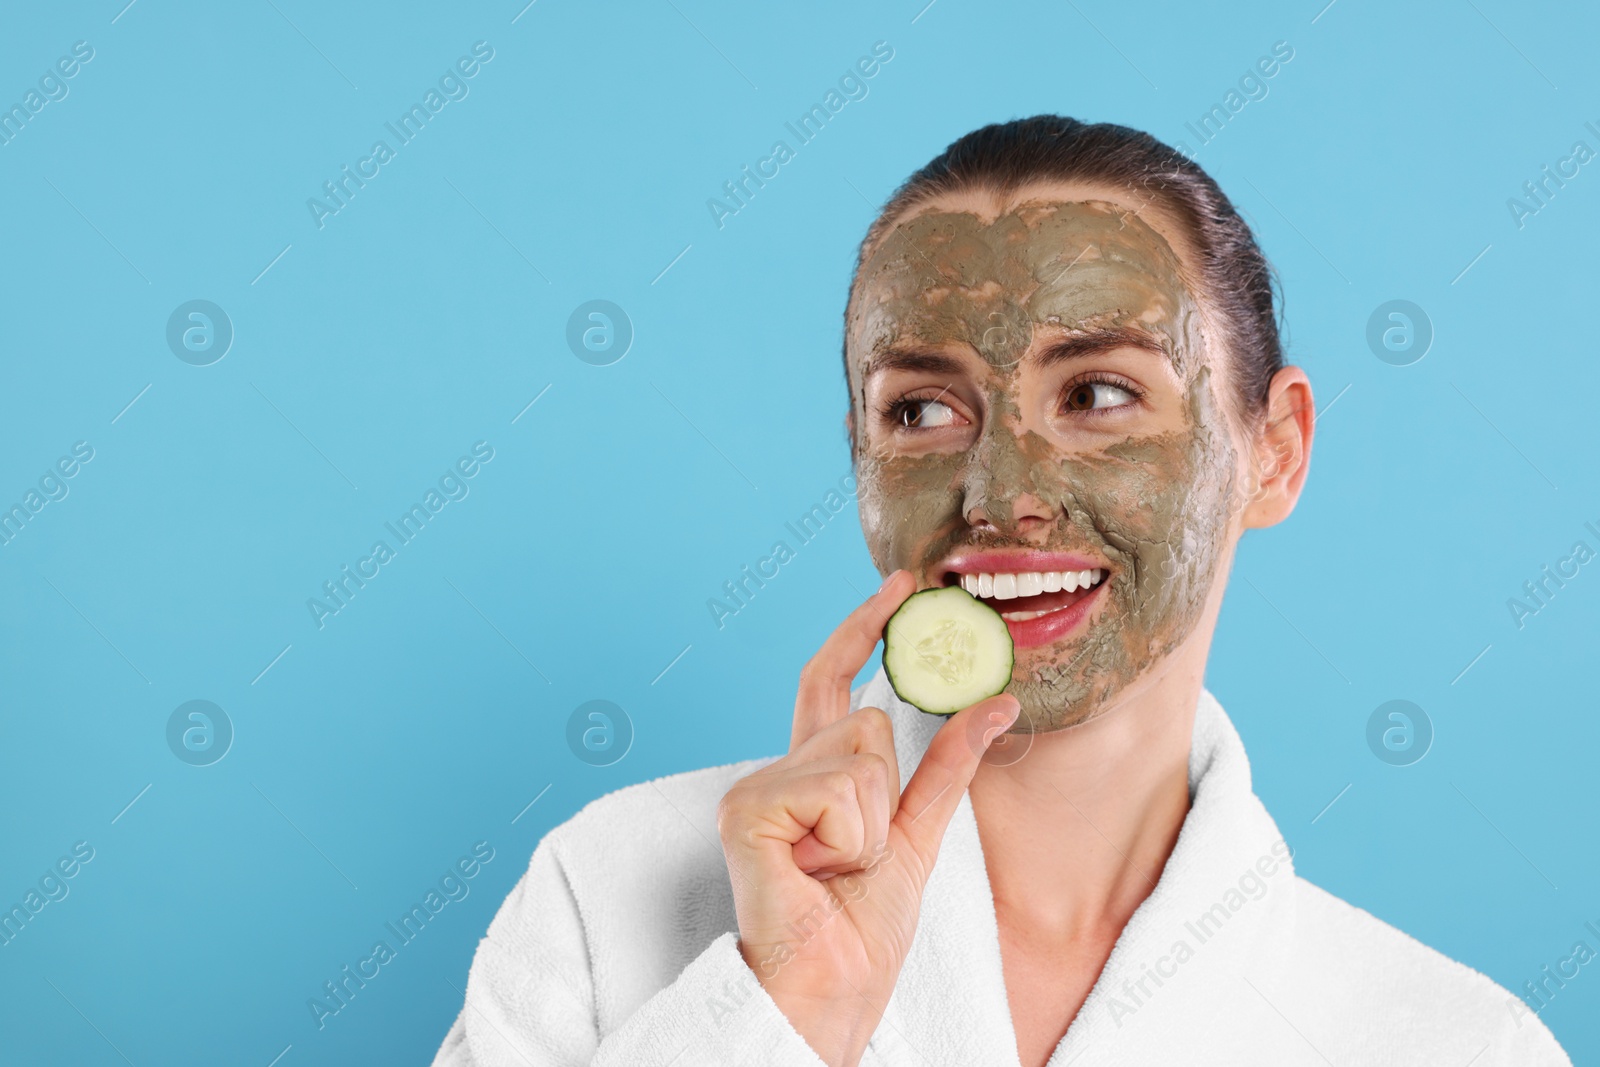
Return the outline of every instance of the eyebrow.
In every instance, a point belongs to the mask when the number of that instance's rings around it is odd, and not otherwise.
[[[1146,330],[1128,327],[1113,327],[1092,330],[1072,335],[1049,345],[1038,356],[1036,362],[1043,367],[1077,358],[1094,355],[1120,348],[1135,348],[1165,357],[1169,355],[1159,338]]]
[[[866,380],[879,373],[890,370],[918,371],[953,375],[961,372],[965,365],[959,357],[923,350],[896,350],[892,349],[873,354],[862,369],[862,379]]]
[[[1035,360],[1040,367],[1048,367],[1058,363],[1099,354],[1121,348],[1134,348],[1164,357],[1169,354],[1157,336],[1145,330],[1131,327],[1108,327],[1076,333],[1050,344],[1039,353]],[[919,349],[893,349],[873,354],[862,369],[863,381],[883,371],[896,370],[954,375],[959,373],[967,366],[960,357]]]

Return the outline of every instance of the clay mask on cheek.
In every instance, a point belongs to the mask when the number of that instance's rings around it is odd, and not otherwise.
[[[1010,691],[1039,715],[1028,719],[1033,730],[1055,729],[1081,722],[1109,708],[1119,692],[1188,637],[1202,617],[1224,562],[1229,524],[1237,504],[1236,455],[1208,367],[1201,367],[1189,387],[1186,430],[1127,440],[1096,453],[1047,462],[1056,477],[1043,498],[1059,508],[1062,519],[1052,537],[1071,549],[1088,549],[1107,558],[1114,567],[1103,606],[1081,636],[1048,648],[1016,674]],[[1041,469],[1034,476],[1043,483],[1048,475]]]
[[[852,365],[859,417],[871,421],[858,358],[899,346],[975,349],[992,370],[983,422],[965,452],[898,452],[878,433],[866,432],[857,460],[863,528],[874,560],[882,571],[910,568],[924,587],[943,583],[939,563],[957,548],[1033,548],[1089,554],[1110,561],[1112,574],[1086,629],[1049,645],[1020,651],[1011,688],[1024,707],[1014,731],[1057,729],[1082,722],[1111,706],[1117,693],[1193,632],[1218,574],[1235,497],[1235,453],[1204,352],[1201,318],[1165,239],[1135,215],[1108,203],[1027,204],[988,223],[973,214],[930,212],[897,227],[869,259],[851,326]],[[1185,425],[1177,430],[1072,448],[1020,427],[1017,370],[1036,333],[1133,326],[1158,338],[1184,391]],[[1012,526],[1012,501],[1026,492],[1053,509],[1055,525],[1046,538],[1023,539]],[[982,533],[966,520],[977,507],[995,528]]]

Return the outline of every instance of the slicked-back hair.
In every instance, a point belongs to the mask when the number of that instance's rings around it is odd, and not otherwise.
[[[1187,156],[1144,132],[1109,123],[1084,123],[1068,117],[1047,114],[986,126],[962,136],[898,187],[868,230],[859,250],[846,308],[845,370],[849,381],[848,326],[868,257],[902,217],[926,202],[951,194],[978,192],[1004,197],[1035,183],[1064,182],[1110,186],[1161,209],[1183,229],[1193,249],[1196,296],[1221,324],[1223,345],[1230,357],[1236,414],[1249,421],[1264,415],[1271,378],[1284,364],[1275,299],[1279,291],[1277,279],[1249,227],[1213,179]]]

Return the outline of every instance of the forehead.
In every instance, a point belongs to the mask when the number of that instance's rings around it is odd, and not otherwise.
[[[970,215],[981,227],[1008,227],[1007,216],[1018,216],[1037,228],[1042,216],[1053,208],[1064,209],[1064,213],[1111,214],[1120,230],[1124,219],[1137,220],[1153,231],[1186,276],[1195,261],[1196,251],[1184,228],[1165,206],[1133,191],[1109,185],[1066,181],[1029,183],[1006,193],[977,189],[946,193],[921,202],[898,217],[894,225],[870,252],[862,274],[883,251],[894,233],[928,215]],[[1046,232],[1039,237],[1063,236]]]
[[[975,347],[992,362],[1014,361],[1039,328],[1069,332],[1104,327],[1127,327],[1149,331],[1175,357],[1191,338],[1198,312],[1185,276],[1191,250],[1180,226],[1159,209],[1115,188],[1056,183],[1029,186],[1003,196],[980,190],[936,198],[901,216],[870,251],[861,271],[848,334],[853,361],[905,341],[964,343]]]

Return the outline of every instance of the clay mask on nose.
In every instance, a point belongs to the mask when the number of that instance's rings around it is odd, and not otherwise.
[[[1166,239],[1136,215],[1110,203],[1028,203],[990,221],[965,212],[926,212],[894,228],[868,260],[850,327],[852,383],[860,420],[877,418],[866,406],[864,374],[874,354],[900,348],[976,350],[990,369],[982,422],[965,452],[897,453],[870,430],[861,435],[857,459],[863,529],[879,570],[911,569],[925,586],[942,584],[938,562],[961,547],[1037,547],[1099,556],[1113,571],[1086,631],[1042,647],[1020,651],[1011,691],[1024,705],[1015,730],[1050,730],[1084,721],[1112,705],[1117,694],[1194,630],[1222,563],[1228,519],[1236,504],[1235,453],[1203,345],[1200,315]],[[1038,330],[1057,334],[1112,327],[1138,327],[1158,340],[1183,390],[1184,426],[1177,430],[1072,447],[1021,426],[1018,369]],[[1045,504],[1054,521],[1047,538],[1023,541],[1013,523],[1013,503],[1024,492]],[[977,507],[993,529],[981,534],[968,520]]]

